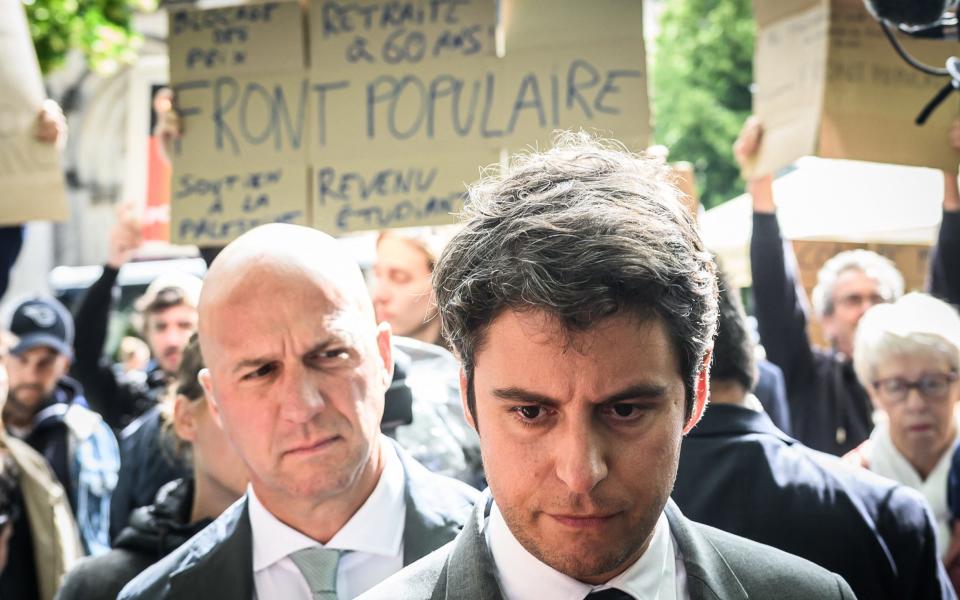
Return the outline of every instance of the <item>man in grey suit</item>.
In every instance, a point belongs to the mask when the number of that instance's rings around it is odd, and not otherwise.
[[[122,592],[120,598],[293,598],[332,600],[354,597],[455,537],[467,517],[478,493],[462,483],[430,473],[378,431],[393,367],[390,325],[377,323],[360,269],[327,234],[293,225],[268,225],[250,231],[225,248],[209,269],[199,304],[199,339],[207,367],[199,376],[215,419],[227,434],[249,470],[251,484],[245,496],[189,542],[133,580]]]
[[[505,173],[471,188],[465,228],[449,243],[433,275],[444,333],[462,360],[461,391],[467,418],[479,434],[489,490],[455,540],[365,594],[362,599],[455,599],[560,600],[654,598],[853,598],[842,578],[802,559],[686,520],[669,498],[676,474],[682,436],[696,425],[707,400],[708,368],[717,315],[717,286],[713,263],[660,164],[625,153],[583,134],[567,134],[549,152],[516,158]]]

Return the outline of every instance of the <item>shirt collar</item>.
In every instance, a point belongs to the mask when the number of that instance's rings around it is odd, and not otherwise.
[[[255,572],[268,568],[296,551],[315,546],[387,556],[397,556],[401,550],[405,518],[404,471],[395,449],[386,437],[381,437],[380,447],[385,464],[378,483],[368,498],[347,522],[325,546],[282,522],[266,509],[256,496],[252,486],[248,484],[247,497],[253,544],[253,567]]]
[[[581,582],[555,570],[542,562],[527,551],[512,534],[505,522],[500,511],[494,502],[486,526],[486,539],[495,563],[497,576],[505,598],[509,600],[524,598],[548,598],[560,600],[581,600],[590,592],[611,588],[619,589],[637,598],[665,600],[675,600],[676,590],[675,549],[666,516],[662,513],[657,521],[652,539],[645,553],[625,571],[605,584],[594,586]]]

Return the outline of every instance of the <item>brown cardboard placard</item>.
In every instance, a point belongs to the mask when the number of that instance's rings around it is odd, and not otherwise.
[[[0,66],[0,186],[3,190],[0,200],[0,225],[15,225],[31,220],[66,220],[69,215],[58,151],[53,145],[37,141],[34,137],[37,115],[46,96],[36,56],[23,9],[19,2],[7,2],[0,5]]]
[[[195,170],[182,167],[174,178],[171,193],[171,210],[175,218],[171,227],[171,238],[179,243],[207,246],[223,245],[257,225],[276,222],[310,225],[310,217],[306,202],[308,185],[308,174],[305,165],[299,161],[256,169],[237,161],[233,170],[227,164],[215,171],[208,166]]]
[[[394,70],[409,70],[423,64],[439,60],[471,61],[477,58],[495,56],[495,31],[497,23],[496,0],[443,1],[348,3],[326,0],[311,0],[308,17],[310,34],[311,69],[318,73],[338,72],[357,66],[373,66],[383,72]]]
[[[960,113],[960,96],[954,94],[943,103],[923,126],[916,126],[914,119],[923,107],[949,79],[926,76],[909,66],[898,56],[861,0],[832,0],[829,58],[826,91],[818,152],[819,156],[930,167],[956,172],[960,156],[948,143],[947,130]],[[899,39],[913,56],[932,66],[943,67],[947,58],[958,51],[956,42],[909,39],[899,34]]]
[[[334,234],[366,228],[452,223],[463,199],[464,184],[475,179],[481,167],[499,160],[503,149],[515,150],[547,145],[555,128],[588,129],[620,140],[637,150],[647,146],[650,130],[640,3],[629,0],[603,0],[586,7],[570,0],[549,7],[549,17],[517,0],[499,2],[500,10],[511,15],[513,25],[506,27],[507,55],[496,55],[497,2],[490,0],[416,0],[400,3],[383,1],[355,4],[315,0],[306,5],[306,44],[310,49],[309,69],[272,48],[273,68],[249,71],[245,65],[215,64],[203,76],[173,82],[185,134],[173,158],[176,173],[214,180],[226,170],[234,174],[302,162],[310,180],[307,212],[311,224]],[[174,200],[174,218],[198,215],[179,211]],[[173,237],[186,232],[174,222]],[[183,34],[170,45],[193,40]],[[191,50],[176,49],[183,61]]]
[[[421,154],[410,153],[392,156],[373,156],[314,163],[313,196],[313,226],[334,235],[363,230],[453,223],[462,208],[467,184],[480,178],[481,168],[499,162],[499,150],[465,146],[461,148]]]
[[[800,158],[815,153],[826,84],[825,79],[828,46],[829,0],[754,0],[753,6],[758,28],[754,61],[754,76],[756,84],[753,106],[754,113],[764,122],[764,139],[756,159],[744,168],[744,177],[770,174]]]
[[[437,190],[460,190],[477,175],[478,167],[497,161],[501,147],[512,151],[549,146],[554,130],[584,128],[621,141],[636,151],[647,146],[650,130],[640,3],[614,0],[586,5],[568,0],[545,7],[512,1],[501,3],[506,53],[497,58],[488,35],[495,21],[494,2],[484,0],[450,4],[456,7],[450,19],[431,18],[429,2],[414,2],[406,17],[375,26],[388,3],[364,8],[316,0],[310,5],[311,85],[321,90],[310,140],[314,180],[314,226],[336,233],[358,229],[451,222],[454,214],[437,203],[410,208],[408,194],[376,197],[377,208],[362,209],[373,201],[323,202],[324,179],[348,174],[356,182],[368,182],[385,173],[430,174]],[[460,54],[448,44],[450,39],[471,40],[464,32],[474,32],[479,40]],[[448,197],[442,192],[417,196],[426,200]],[[416,49],[414,53],[395,53],[396,47]],[[446,48],[441,52],[419,52],[419,48]],[[357,48],[368,51],[358,59]]]
[[[253,225],[272,221],[310,223],[307,185],[306,148],[313,103],[306,72],[302,9],[296,1],[254,3],[208,10],[190,9],[170,10],[169,34],[171,82],[183,134],[173,145],[171,159],[173,165],[171,242],[202,245],[223,245]]]
[[[287,0],[244,4],[217,9],[171,8],[168,23],[169,60],[171,81],[180,82],[208,78],[211,74],[234,73],[266,73],[301,69],[304,65],[304,44],[301,9],[297,2]]]
[[[956,172],[960,154],[948,145],[947,130],[960,113],[958,97],[949,97],[922,127],[914,123],[915,116],[948,80],[923,74],[904,63],[860,0],[753,0],[758,29],[755,62],[756,92],[753,111],[764,121],[764,140],[756,162],[743,170],[746,177],[772,173],[804,155],[931,167]],[[942,67],[949,56],[956,53],[956,44],[948,41],[917,40],[898,33],[898,38],[913,56],[932,66]]]

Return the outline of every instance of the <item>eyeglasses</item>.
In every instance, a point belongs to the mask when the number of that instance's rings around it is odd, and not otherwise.
[[[875,305],[889,302],[889,299],[877,293],[868,295],[852,294],[836,298],[834,302],[835,305],[850,309],[859,308],[864,305],[871,307]]]
[[[924,399],[934,401],[942,400],[946,398],[952,384],[957,381],[959,375],[955,372],[939,373],[925,375],[916,381],[909,381],[902,378],[890,378],[873,381],[873,386],[884,399],[893,404],[899,404],[906,401],[910,390],[915,389]]]

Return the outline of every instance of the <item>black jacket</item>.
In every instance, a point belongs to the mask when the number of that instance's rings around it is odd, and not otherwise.
[[[113,541],[127,525],[134,510],[151,504],[162,487],[172,481],[190,476],[190,465],[175,453],[175,445],[170,433],[164,429],[159,406],[155,405],[130,425],[122,432],[120,440],[121,465],[116,488],[112,498],[110,512],[110,536]]]
[[[780,432],[764,414],[738,406],[710,405],[703,418],[683,442],[673,498],[688,518],[783,550],[809,560],[844,577],[859,598],[880,599],[925,599],[956,598],[937,555],[932,518],[921,495],[913,490],[847,464],[830,455],[811,450]]]
[[[106,554],[83,561],[68,574],[58,595],[60,600],[115,600],[123,587],[138,574],[176,549],[211,522],[209,518],[193,523],[189,523],[192,507],[193,484],[191,479],[181,479],[169,483],[160,490],[153,505],[142,507],[132,513],[129,524],[115,539],[114,548]]]
[[[104,355],[104,351],[110,314],[114,304],[114,287],[119,271],[104,265],[102,275],[87,291],[78,308],[75,317],[75,358],[70,372],[84,387],[91,408],[100,414],[109,425],[116,430],[122,429],[156,404],[168,382],[168,376],[155,365],[149,370],[145,382],[127,377],[114,368],[110,359]]]
[[[806,333],[807,321],[803,303],[800,299],[792,260],[788,262],[776,215],[754,213],[750,252],[755,309],[760,337],[768,359],[782,369],[786,384],[793,435],[810,448],[842,456],[867,439],[872,428],[872,410],[867,394],[855,376],[850,359],[833,351],[813,348]],[[944,212],[936,250],[931,253],[931,293],[953,304],[960,303],[960,214]]]

